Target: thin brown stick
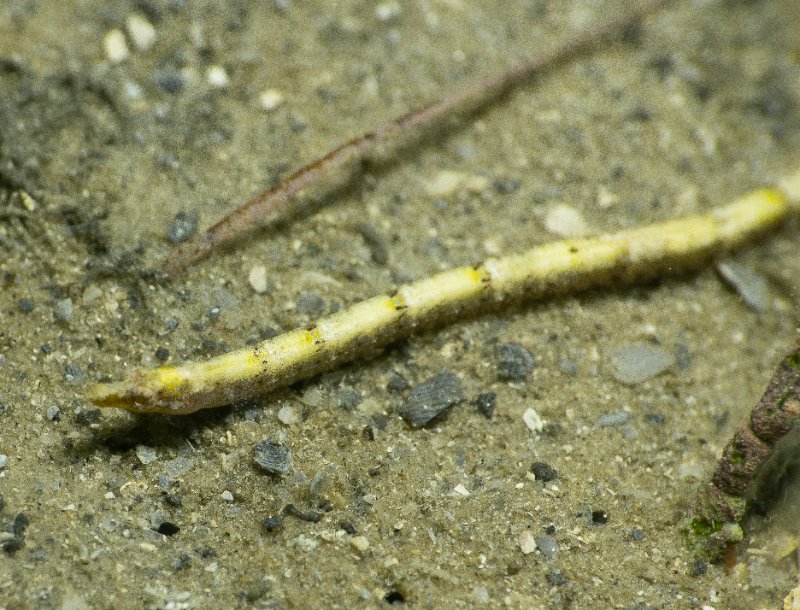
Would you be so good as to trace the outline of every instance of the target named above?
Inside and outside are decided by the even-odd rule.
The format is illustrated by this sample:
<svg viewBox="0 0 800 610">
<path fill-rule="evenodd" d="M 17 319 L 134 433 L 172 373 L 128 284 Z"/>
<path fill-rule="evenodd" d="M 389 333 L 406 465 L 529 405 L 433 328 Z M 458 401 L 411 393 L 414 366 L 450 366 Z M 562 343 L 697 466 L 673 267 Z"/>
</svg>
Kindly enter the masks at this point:
<svg viewBox="0 0 800 610">
<path fill-rule="evenodd" d="M 556 65 L 622 33 L 645 16 L 660 8 L 670 0 L 650 0 L 625 13 L 619 13 L 578 33 L 534 58 L 527 59 L 505 71 L 484 78 L 446 95 L 440 99 L 387 122 L 367 133 L 343 144 L 301 168 L 277 185 L 264 191 L 232 211 L 202 233 L 198 234 L 171 252 L 163 263 L 164 271 L 169 275 L 175 275 L 190 265 L 208 256 L 212 250 L 233 239 L 333 169 L 354 158 L 362 159 L 376 147 L 415 128 L 432 123 L 443 116 L 458 110 L 476 110 L 503 95 L 513 86 L 548 67 Z"/>
</svg>

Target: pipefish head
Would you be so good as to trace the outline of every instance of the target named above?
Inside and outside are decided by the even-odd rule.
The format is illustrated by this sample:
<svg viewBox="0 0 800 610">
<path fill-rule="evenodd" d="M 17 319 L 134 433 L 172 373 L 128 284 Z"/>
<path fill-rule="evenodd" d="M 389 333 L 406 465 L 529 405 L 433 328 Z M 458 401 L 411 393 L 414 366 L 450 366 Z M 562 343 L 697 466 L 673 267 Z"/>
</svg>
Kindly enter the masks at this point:
<svg viewBox="0 0 800 610">
<path fill-rule="evenodd" d="M 132 371 L 123 381 L 108 383 L 98 383 L 87 389 L 86 396 L 89 401 L 102 408 L 118 408 L 137 413 L 183 414 L 195 411 L 198 407 L 194 407 L 185 400 L 188 381 L 181 376 L 177 367 L 166 366 L 150 370 L 139 369 Z"/>
</svg>

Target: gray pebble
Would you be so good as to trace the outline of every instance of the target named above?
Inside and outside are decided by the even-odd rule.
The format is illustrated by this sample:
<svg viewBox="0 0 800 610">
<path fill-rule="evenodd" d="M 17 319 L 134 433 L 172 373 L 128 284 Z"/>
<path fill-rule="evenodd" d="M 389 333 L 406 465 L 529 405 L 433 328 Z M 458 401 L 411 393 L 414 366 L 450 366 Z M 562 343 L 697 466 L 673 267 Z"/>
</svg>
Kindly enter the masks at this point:
<svg viewBox="0 0 800 610">
<path fill-rule="evenodd" d="M 498 345 L 497 349 L 498 367 L 498 376 L 502 379 L 513 381 L 522 381 L 531 373 L 534 367 L 534 359 L 528 350 L 518 343 L 511 342 Z"/>
<path fill-rule="evenodd" d="M 362 402 L 362 396 L 361 392 L 355 389 L 346 387 L 341 390 L 338 403 L 340 407 L 347 411 L 352 411 Z"/>
<path fill-rule="evenodd" d="M 57 320 L 64 322 L 68 322 L 71 320 L 73 313 L 73 303 L 70 297 L 56 301 L 54 309 L 54 314 Z"/>
<path fill-rule="evenodd" d="M 463 395 L 460 381 L 456 375 L 448 371 L 443 371 L 421 383 L 412 389 L 408 396 L 399 409 L 399 415 L 413 427 L 418 428 L 424 426 L 442 414 L 451 407 L 463 400 Z"/>
<path fill-rule="evenodd" d="M 325 310 L 325 301 L 316 291 L 305 291 L 299 295 L 297 302 L 297 309 L 298 313 L 314 318 L 321 316 Z"/>
<path fill-rule="evenodd" d="M 135 450 L 137 457 L 142 464 L 146 465 L 151 463 L 157 460 L 158 456 L 157 451 L 153 448 L 142 444 L 136 446 Z"/>
<path fill-rule="evenodd" d="M 365 222 L 356 225 L 356 229 L 363 239 L 370 251 L 371 258 L 373 262 L 379 265 L 385 265 L 388 261 L 388 252 L 385 241 L 381 235 L 374 226 Z"/>
<path fill-rule="evenodd" d="M 172 224 L 168 230 L 168 238 L 171 243 L 176 244 L 180 243 L 188 239 L 196 232 L 198 221 L 198 214 L 194 211 L 186 212 L 180 211 L 175 216 Z"/>
<path fill-rule="evenodd" d="M 286 475 L 291 471 L 292 465 L 291 451 L 287 445 L 270 440 L 264 440 L 255 445 L 254 450 L 254 461 L 262 468 L 270 474 L 279 475 Z"/>
<path fill-rule="evenodd" d="M 547 559 L 552 560 L 556 558 L 559 550 L 559 546 L 556 540 L 552 536 L 546 535 L 535 536 L 536 545 L 539 550 Z"/>
<path fill-rule="evenodd" d="M 758 312 L 764 312 L 769 305 L 771 298 L 769 286 L 765 278 L 740 264 L 733 261 L 726 261 L 718 264 L 716 268 L 721 278 L 740 295 L 742 299 L 749 307 Z"/>
<path fill-rule="evenodd" d="M 611 427 L 620 426 L 628 422 L 632 417 L 631 413 L 623 411 L 616 412 L 601 415 L 598 419 L 598 425 L 601 427 Z"/>
<path fill-rule="evenodd" d="M 613 350 L 610 357 L 614 377 L 619 381 L 629 384 L 639 383 L 655 376 L 670 368 L 673 364 L 673 356 L 660 346 L 642 342 L 633 342 L 619 347 Z"/>
<path fill-rule="evenodd" d="M 4 470 L 8 462 L 8 456 L 4 454 L 0 454 L 0 471 Z"/>
<path fill-rule="evenodd" d="M 176 479 L 180 477 L 194 467 L 194 462 L 187 458 L 179 456 L 172 460 L 164 462 L 164 470 L 159 480 L 162 487 L 167 487 Z"/>
<path fill-rule="evenodd" d="M 60 421 L 61 417 L 61 409 L 57 406 L 51 406 L 47 408 L 46 415 L 48 420 L 56 422 Z"/>
<path fill-rule="evenodd" d="M 66 365 L 65 370 L 65 377 L 66 381 L 72 385 L 82 385 L 84 377 L 82 370 L 79 365 L 72 363 Z"/>
</svg>

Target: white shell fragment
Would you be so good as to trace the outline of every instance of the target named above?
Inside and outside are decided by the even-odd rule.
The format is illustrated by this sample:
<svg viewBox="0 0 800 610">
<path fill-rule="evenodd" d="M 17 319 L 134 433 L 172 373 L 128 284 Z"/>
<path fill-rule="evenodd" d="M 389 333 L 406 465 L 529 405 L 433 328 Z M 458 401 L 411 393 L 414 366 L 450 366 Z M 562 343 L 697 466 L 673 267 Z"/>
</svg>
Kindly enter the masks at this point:
<svg viewBox="0 0 800 610">
<path fill-rule="evenodd" d="M 284 97 L 282 93 L 275 89 L 264 89 L 259 96 L 259 102 L 263 110 L 270 112 L 278 108 L 284 102 Z"/>
<path fill-rule="evenodd" d="M 560 204 L 555 206 L 548 211 L 545 220 L 545 227 L 548 232 L 561 237 L 571 238 L 584 236 L 587 232 L 587 226 L 582 216 L 579 211 L 572 207 L 564 204 Z"/>
<path fill-rule="evenodd" d="M 532 408 L 528 408 L 524 413 L 522 417 L 523 421 L 531 432 L 540 433 L 543 429 L 544 423 L 537 411 Z"/>
<path fill-rule="evenodd" d="M 154 27 L 146 18 L 139 14 L 133 13 L 128 16 L 126 20 L 126 28 L 131 41 L 138 51 L 144 51 L 150 48 L 155 41 L 156 36 L 156 32 Z"/>
<path fill-rule="evenodd" d="M 111 63 L 116 64 L 123 62 L 129 55 L 129 50 L 123 33 L 121 30 L 114 28 L 105 35 L 103 43 L 106 57 Z"/>
<path fill-rule="evenodd" d="M 255 292 L 259 294 L 263 294 L 267 292 L 268 288 L 268 279 L 266 266 L 262 265 L 257 265 L 252 267 L 248 275 L 248 279 L 249 283 Z"/>
</svg>

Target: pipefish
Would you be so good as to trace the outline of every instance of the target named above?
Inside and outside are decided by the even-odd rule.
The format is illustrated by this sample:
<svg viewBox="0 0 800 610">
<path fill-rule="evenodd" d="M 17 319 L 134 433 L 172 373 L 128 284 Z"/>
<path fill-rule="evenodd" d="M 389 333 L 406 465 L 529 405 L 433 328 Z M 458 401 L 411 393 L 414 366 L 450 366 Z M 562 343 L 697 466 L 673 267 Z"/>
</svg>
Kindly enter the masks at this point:
<svg viewBox="0 0 800 610">
<path fill-rule="evenodd" d="M 519 254 L 489 259 L 473 266 L 458 267 L 405 285 L 392 293 L 362 301 L 303 328 L 299 328 L 252 346 L 199 362 L 148 369 L 136 369 L 120 382 L 96 384 L 87 390 L 87 398 L 98 406 L 121 408 L 132 412 L 180 415 L 233 403 L 326 371 L 408 334 L 483 308 L 495 307 L 516 298 L 538 299 L 613 283 L 627 283 L 695 268 L 740 245 L 800 210 L 800 170 L 776 187 L 756 190 L 733 202 L 704 214 L 684 217 L 593 238 L 556 241 Z"/>
</svg>

